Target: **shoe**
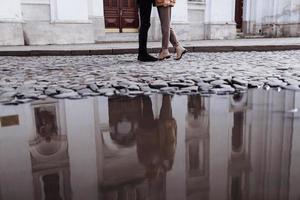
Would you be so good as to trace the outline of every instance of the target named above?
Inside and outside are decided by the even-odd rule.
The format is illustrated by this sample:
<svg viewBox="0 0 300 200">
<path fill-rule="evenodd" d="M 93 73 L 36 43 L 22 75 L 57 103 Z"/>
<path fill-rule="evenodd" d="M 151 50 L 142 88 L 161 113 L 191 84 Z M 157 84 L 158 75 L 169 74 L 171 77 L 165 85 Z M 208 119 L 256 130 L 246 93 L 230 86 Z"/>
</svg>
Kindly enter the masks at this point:
<svg viewBox="0 0 300 200">
<path fill-rule="evenodd" d="M 159 55 L 159 59 L 158 57 L 159 60 L 169 59 L 171 56 L 168 49 L 162 49 Z"/>
<path fill-rule="evenodd" d="M 144 62 L 153 62 L 158 61 L 158 59 L 154 57 L 147 53 L 140 53 L 138 56 L 138 60 Z"/>
<path fill-rule="evenodd" d="M 180 60 L 185 53 L 187 53 L 187 50 L 185 48 L 180 45 L 176 47 L 176 56 L 175 60 Z"/>
</svg>

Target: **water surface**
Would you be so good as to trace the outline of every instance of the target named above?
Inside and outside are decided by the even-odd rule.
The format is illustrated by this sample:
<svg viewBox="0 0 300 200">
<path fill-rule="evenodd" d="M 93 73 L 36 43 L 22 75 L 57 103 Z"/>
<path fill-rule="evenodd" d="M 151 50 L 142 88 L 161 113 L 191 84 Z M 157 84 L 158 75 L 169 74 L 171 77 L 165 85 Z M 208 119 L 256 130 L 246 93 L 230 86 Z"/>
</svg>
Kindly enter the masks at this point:
<svg viewBox="0 0 300 200">
<path fill-rule="evenodd" d="M 153 95 L 149 97 L 114 97 L 108 98 L 102 97 L 77 100 L 50 100 L 15 106 L 0 106 L 0 200 L 197 200 L 201 199 L 210 200 L 300 200 L 300 120 L 300 93 L 289 91 L 278 91 L 249 90 L 248 93 L 229 96 L 214 96 L 210 97 Z"/>
</svg>

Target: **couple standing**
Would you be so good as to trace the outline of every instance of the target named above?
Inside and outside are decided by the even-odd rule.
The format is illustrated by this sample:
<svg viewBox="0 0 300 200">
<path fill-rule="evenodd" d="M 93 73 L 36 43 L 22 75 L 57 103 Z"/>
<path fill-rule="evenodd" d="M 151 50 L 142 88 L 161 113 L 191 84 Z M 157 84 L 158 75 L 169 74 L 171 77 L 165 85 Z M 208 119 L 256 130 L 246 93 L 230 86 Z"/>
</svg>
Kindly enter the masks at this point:
<svg viewBox="0 0 300 200">
<path fill-rule="evenodd" d="M 171 26 L 171 9 L 175 4 L 176 0 L 137 0 L 139 9 L 140 17 L 139 41 L 138 61 L 150 62 L 167 59 L 171 57 L 168 49 L 169 45 L 169 40 L 176 51 L 176 60 L 180 60 L 182 57 L 187 51 L 179 42 L 174 31 Z M 157 59 L 147 53 L 147 45 L 148 31 L 150 27 L 150 20 L 152 8 L 152 5 L 155 5 L 157 7 L 161 25 L 162 37 L 162 48 Z"/>
</svg>

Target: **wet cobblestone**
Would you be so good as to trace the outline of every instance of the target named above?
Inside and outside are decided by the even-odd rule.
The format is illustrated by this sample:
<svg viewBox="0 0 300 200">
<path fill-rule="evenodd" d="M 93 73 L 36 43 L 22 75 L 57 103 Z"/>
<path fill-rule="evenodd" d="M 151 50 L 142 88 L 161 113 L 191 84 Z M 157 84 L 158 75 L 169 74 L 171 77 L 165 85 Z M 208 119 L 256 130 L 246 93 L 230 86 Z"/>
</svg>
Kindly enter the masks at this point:
<svg viewBox="0 0 300 200">
<path fill-rule="evenodd" d="M 176 61 L 172 59 L 165 61 L 150 63 L 143 63 L 136 61 L 136 55 L 105 56 L 27 57 L 0 57 L 0 103 L 9 104 L 16 104 L 29 102 L 34 100 L 47 98 L 49 96 L 56 98 L 65 98 L 76 99 L 88 96 L 107 95 L 105 96 L 120 95 L 133 96 L 145 94 L 158 93 L 179 94 L 183 95 L 188 94 L 225 94 L 237 92 L 242 92 L 250 88 L 259 88 L 268 89 L 273 87 L 277 88 L 293 90 L 300 90 L 300 51 L 283 51 L 279 52 L 248 52 L 214 53 L 189 53 L 180 61 Z"/>
</svg>

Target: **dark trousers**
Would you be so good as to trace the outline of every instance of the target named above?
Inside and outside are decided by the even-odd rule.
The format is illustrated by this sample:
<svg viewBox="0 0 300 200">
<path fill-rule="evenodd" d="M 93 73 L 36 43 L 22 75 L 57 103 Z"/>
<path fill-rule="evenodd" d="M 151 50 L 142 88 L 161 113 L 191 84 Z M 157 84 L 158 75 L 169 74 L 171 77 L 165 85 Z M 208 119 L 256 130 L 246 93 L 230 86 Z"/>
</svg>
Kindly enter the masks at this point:
<svg viewBox="0 0 300 200">
<path fill-rule="evenodd" d="M 139 39 L 139 54 L 147 53 L 147 47 L 148 31 L 150 27 L 150 20 L 152 8 L 152 1 L 150 0 L 139 0 L 139 5 L 138 3 L 139 8 L 140 18 Z"/>
</svg>

